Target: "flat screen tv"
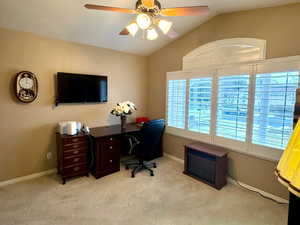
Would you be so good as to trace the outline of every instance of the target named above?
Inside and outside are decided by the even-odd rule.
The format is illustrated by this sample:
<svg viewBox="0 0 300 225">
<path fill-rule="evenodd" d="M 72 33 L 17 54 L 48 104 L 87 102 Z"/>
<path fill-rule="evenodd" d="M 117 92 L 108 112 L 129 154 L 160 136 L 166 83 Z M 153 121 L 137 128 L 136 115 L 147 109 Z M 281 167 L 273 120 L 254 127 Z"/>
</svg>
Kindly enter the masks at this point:
<svg viewBox="0 0 300 225">
<path fill-rule="evenodd" d="M 57 72 L 57 94 L 56 105 L 62 103 L 98 103 L 107 102 L 107 92 L 108 88 L 107 76 L 91 75 L 77 74 Z"/>
</svg>

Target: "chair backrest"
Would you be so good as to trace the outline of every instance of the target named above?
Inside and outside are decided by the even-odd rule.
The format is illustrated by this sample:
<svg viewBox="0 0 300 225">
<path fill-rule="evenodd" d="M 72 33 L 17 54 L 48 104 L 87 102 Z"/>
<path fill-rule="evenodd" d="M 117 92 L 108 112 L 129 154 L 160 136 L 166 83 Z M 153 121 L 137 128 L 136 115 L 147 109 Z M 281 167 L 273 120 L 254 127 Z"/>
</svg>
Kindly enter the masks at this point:
<svg viewBox="0 0 300 225">
<path fill-rule="evenodd" d="M 141 130 L 141 138 L 138 150 L 136 154 L 139 159 L 146 160 L 151 160 L 157 157 L 158 156 L 160 151 L 162 138 L 165 127 L 165 122 L 162 118 L 157 120 L 152 120 L 143 124 L 143 126 Z"/>
</svg>

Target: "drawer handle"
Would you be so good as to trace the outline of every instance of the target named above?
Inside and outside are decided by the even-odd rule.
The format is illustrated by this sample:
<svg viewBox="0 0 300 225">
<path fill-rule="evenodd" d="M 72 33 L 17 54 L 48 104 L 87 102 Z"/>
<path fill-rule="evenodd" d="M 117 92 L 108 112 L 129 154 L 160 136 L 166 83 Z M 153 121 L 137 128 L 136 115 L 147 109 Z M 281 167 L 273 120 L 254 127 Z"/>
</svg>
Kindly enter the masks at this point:
<svg viewBox="0 0 300 225">
<path fill-rule="evenodd" d="M 73 162 L 78 162 L 80 158 L 75 158 L 74 160 L 73 158 Z"/>
<path fill-rule="evenodd" d="M 79 153 L 78 149 L 77 151 L 73 151 L 73 154 L 78 154 Z"/>
<path fill-rule="evenodd" d="M 113 149 L 112 145 L 111 147 L 110 145 L 109 149 Z"/>
<path fill-rule="evenodd" d="M 78 148 L 79 146 L 80 145 L 77 144 L 73 145 L 73 148 Z"/>
<path fill-rule="evenodd" d="M 78 142 L 79 139 L 78 138 L 74 138 L 73 140 L 72 138 L 72 142 Z"/>
<path fill-rule="evenodd" d="M 110 160 L 108 161 L 111 163 L 114 161 Z"/>
<path fill-rule="evenodd" d="M 80 167 L 76 167 L 72 170 L 77 171 L 81 168 Z"/>
<path fill-rule="evenodd" d="M 110 138 L 110 141 L 114 140 L 112 139 L 114 138 Z"/>
</svg>

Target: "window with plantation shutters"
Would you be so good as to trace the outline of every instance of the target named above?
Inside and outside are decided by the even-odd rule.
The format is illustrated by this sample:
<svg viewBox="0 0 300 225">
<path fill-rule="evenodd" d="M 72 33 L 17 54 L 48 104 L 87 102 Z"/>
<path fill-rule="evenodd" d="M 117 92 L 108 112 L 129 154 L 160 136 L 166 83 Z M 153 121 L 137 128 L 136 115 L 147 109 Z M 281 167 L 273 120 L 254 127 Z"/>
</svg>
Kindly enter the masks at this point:
<svg viewBox="0 0 300 225">
<path fill-rule="evenodd" d="M 294 111 L 299 111 L 300 106 L 295 107 L 297 91 L 300 81 L 300 56 L 289 57 L 258 61 L 251 63 L 240 63 L 227 65 L 205 66 L 189 70 L 167 72 L 167 97 L 166 114 L 167 120 L 166 133 L 197 141 L 208 143 L 266 159 L 277 160 L 281 157 L 283 148 L 285 149 L 293 132 L 294 121 Z"/>
<path fill-rule="evenodd" d="M 212 78 L 211 77 L 207 78 L 190 79 L 189 92 L 189 101 L 188 124 L 188 130 L 208 134 L 210 133 L 211 111 L 211 104 Z"/>
<path fill-rule="evenodd" d="M 248 99 L 249 79 L 249 75 L 237 75 L 233 76 L 220 76 L 218 79 L 218 89 L 217 112 L 216 135 L 222 137 L 242 141 L 246 140 L 247 123 L 248 109 Z"/>
<path fill-rule="evenodd" d="M 252 138 L 252 143 L 279 149 L 284 149 L 288 142 L 290 136 L 293 130 L 293 124 L 294 110 L 296 91 L 298 87 L 299 77 L 299 71 L 295 72 L 283 72 L 259 74 L 256 75 L 254 110 Z"/>
<path fill-rule="evenodd" d="M 186 97 L 186 80 L 182 79 L 183 80 L 169 80 L 168 83 L 168 105 L 167 109 L 168 121 L 167 120 L 168 126 L 178 128 L 185 128 L 185 117 Z"/>
</svg>

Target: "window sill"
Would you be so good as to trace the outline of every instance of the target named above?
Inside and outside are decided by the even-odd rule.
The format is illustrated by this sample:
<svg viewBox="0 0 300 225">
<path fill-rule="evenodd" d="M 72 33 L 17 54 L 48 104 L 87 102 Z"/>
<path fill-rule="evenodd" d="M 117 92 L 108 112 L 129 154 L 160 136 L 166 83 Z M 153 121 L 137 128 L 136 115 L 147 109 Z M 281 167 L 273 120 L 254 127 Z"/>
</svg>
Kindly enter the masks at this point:
<svg viewBox="0 0 300 225">
<path fill-rule="evenodd" d="M 199 141 L 215 145 L 217 146 L 221 146 L 226 148 L 230 151 L 250 156 L 263 160 L 278 163 L 279 160 L 283 152 L 282 150 L 265 147 L 252 144 L 248 145 L 246 143 L 239 141 L 232 140 L 224 138 L 222 138 L 221 139 L 223 139 L 223 144 L 219 141 L 214 141 L 215 138 L 213 136 L 185 130 L 172 127 L 167 127 L 166 129 L 166 133 L 175 136 L 187 139 L 194 141 Z M 219 137 L 216 139 L 220 139 Z M 233 145 L 234 143 L 234 147 L 232 147 Z"/>
</svg>

